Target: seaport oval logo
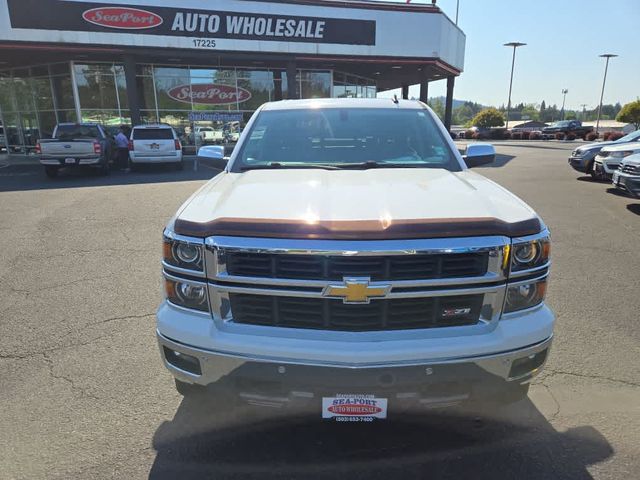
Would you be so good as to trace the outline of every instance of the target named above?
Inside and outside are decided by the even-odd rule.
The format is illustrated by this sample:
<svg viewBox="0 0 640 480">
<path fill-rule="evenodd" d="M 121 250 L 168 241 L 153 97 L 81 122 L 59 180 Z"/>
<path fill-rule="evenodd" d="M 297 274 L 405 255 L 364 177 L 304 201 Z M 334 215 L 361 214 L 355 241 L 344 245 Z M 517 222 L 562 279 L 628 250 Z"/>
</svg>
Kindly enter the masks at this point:
<svg viewBox="0 0 640 480">
<path fill-rule="evenodd" d="M 99 7 L 84 11 L 82 16 L 85 21 L 101 26 L 110 28 L 131 30 L 152 28 L 161 25 L 163 21 L 162 17 L 152 12 L 136 8 L 116 7 Z"/>
<path fill-rule="evenodd" d="M 216 105 L 233 104 L 237 102 L 244 102 L 250 99 L 252 95 L 251 92 L 243 88 L 227 85 L 210 83 L 210 84 L 179 85 L 167 91 L 167 95 L 171 98 L 180 102 L 207 105 Z"/>
</svg>

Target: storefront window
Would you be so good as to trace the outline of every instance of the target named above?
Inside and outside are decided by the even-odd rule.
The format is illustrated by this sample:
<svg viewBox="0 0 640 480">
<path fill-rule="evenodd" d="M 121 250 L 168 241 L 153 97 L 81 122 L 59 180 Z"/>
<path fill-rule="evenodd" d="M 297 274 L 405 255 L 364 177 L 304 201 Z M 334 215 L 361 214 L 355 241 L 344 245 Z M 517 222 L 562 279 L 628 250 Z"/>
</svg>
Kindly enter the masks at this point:
<svg viewBox="0 0 640 480">
<path fill-rule="evenodd" d="M 17 109 L 19 111 L 34 111 L 35 107 L 31 85 L 31 80 L 27 77 L 14 77 L 13 85 Z"/>
<path fill-rule="evenodd" d="M 94 67 L 89 65 L 82 66 L 76 65 L 75 73 L 81 109 L 117 109 L 119 108 L 115 84 L 115 78 L 113 73 L 104 75 L 99 73 L 101 69 L 88 68 L 80 70 L 78 67 Z"/>
<path fill-rule="evenodd" d="M 51 88 L 51 83 L 49 77 L 39 77 L 31 79 L 34 92 L 35 103 L 38 110 L 54 110 L 54 106 Z"/>
<path fill-rule="evenodd" d="M 273 72 L 266 70 L 237 70 L 237 84 L 239 88 L 248 91 L 251 96 L 246 100 L 239 103 L 239 108 L 243 110 L 254 110 L 264 103 L 273 99 L 274 81 Z"/>
<path fill-rule="evenodd" d="M 241 104 L 248 99 L 250 95 L 242 91 L 236 91 L 236 74 L 235 69 L 191 69 L 191 100 L 193 110 L 204 111 L 218 110 L 233 111 L 237 110 L 239 103 Z"/>
<path fill-rule="evenodd" d="M 11 112 L 16 110 L 14 89 L 13 88 L 13 81 L 11 77 L 5 74 L 6 75 L 0 75 L 0 109 L 4 112 Z"/>
<path fill-rule="evenodd" d="M 51 82 L 53 86 L 53 91 L 58 109 L 69 109 L 73 110 L 75 108 L 74 103 L 73 91 L 71 77 L 68 73 L 65 75 L 55 75 L 51 77 Z M 67 69 L 68 71 L 68 64 Z"/>
<path fill-rule="evenodd" d="M 189 71 L 184 68 L 182 76 L 163 76 L 156 73 L 154 77 L 158 108 L 160 110 L 169 110 L 180 109 L 191 110 L 191 102 L 190 98 L 191 94 Z M 160 70 L 167 70 L 165 69 L 157 69 Z"/>
<path fill-rule="evenodd" d="M 303 71 L 301 74 L 301 98 L 326 98 L 331 97 L 331 72 L 321 72 Z"/>
<path fill-rule="evenodd" d="M 51 138 L 56 124 L 58 123 L 57 117 L 55 111 L 43 111 L 38 113 L 38 120 L 39 124 L 40 138 Z"/>
</svg>

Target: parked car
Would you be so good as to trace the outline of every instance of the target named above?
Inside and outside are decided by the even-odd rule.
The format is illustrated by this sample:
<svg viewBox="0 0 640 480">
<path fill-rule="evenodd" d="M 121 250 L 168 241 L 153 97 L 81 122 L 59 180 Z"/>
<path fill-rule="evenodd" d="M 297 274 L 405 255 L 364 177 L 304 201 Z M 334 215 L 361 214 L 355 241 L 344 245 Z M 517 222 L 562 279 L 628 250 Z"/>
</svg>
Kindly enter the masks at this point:
<svg viewBox="0 0 640 480">
<path fill-rule="evenodd" d="M 172 163 L 179 169 L 183 169 L 183 162 L 182 145 L 175 131 L 170 125 L 162 124 L 146 124 L 133 127 L 130 138 L 129 144 L 130 158 L 132 166 L 144 164 Z"/>
<path fill-rule="evenodd" d="M 599 179 L 604 179 L 611 180 L 614 173 L 618 168 L 623 159 L 628 156 L 633 154 L 640 153 L 640 141 L 619 145 L 613 145 L 602 148 L 596 156 L 594 160 L 593 173 L 594 171 L 593 177 Z"/>
<path fill-rule="evenodd" d="M 558 133 L 562 133 L 566 135 L 573 134 L 577 137 L 586 139 L 587 134 L 593 131 L 593 127 L 582 126 L 581 122 L 577 120 L 564 120 L 553 123 L 549 126 L 542 129 L 542 135 L 554 135 Z"/>
<path fill-rule="evenodd" d="M 594 175 L 593 167 L 594 159 L 603 147 L 613 146 L 640 141 L 640 130 L 630 133 L 619 139 L 614 141 L 600 142 L 592 143 L 576 148 L 568 159 L 568 163 L 577 171 Z"/>
<path fill-rule="evenodd" d="M 633 154 L 625 158 L 620 165 L 620 167 L 613 173 L 612 180 L 613 185 L 617 188 L 625 191 L 632 196 L 636 198 L 640 198 L 640 154 Z"/>
<path fill-rule="evenodd" d="M 51 139 L 41 139 L 36 143 L 35 152 L 40 155 L 40 162 L 45 168 L 45 172 L 48 177 L 56 177 L 61 168 L 86 166 L 98 168 L 100 173 L 105 175 L 109 173 L 112 158 L 113 148 L 112 140 L 102 126 L 96 123 L 62 123 L 55 126 Z"/>
<path fill-rule="evenodd" d="M 550 235 L 544 223 L 522 200 L 470 169 L 495 160 L 495 150 L 491 144 L 470 144 L 462 157 L 435 113 L 419 101 L 376 99 L 316 99 L 266 103 L 254 113 L 223 171 L 202 187 L 180 209 L 164 230 L 162 263 L 166 296 L 158 309 L 156 331 L 163 363 L 175 378 L 177 390 L 184 395 L 201 394 L 206 384 L 214 391 L 257 405 L 287 408 L 310 405 L 319 417 L 338 421 L 373 421 L 407 408 L 437 408 L 481 401 L 497 406 L 525 398 L 531 379 L 543 369 L 552 340 L 555 316 L 544 302 L 550 263 Z M 206 149 L 199 154 L 220 160 L 222 150 Z"/>
</svg>

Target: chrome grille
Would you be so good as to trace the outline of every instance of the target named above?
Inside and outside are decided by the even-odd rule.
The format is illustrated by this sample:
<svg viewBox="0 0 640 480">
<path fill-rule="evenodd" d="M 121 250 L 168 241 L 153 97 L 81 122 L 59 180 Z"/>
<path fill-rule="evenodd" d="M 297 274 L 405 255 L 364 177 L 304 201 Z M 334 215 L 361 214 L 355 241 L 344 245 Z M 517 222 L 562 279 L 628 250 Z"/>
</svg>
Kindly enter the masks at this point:
<svg viewBox="0 0 640 480">
<path fill-rule="evenodd" d="M 233 294 L 229 295 L 234 322 L 244 324 L 343 331 L 367 331 L 416 329 L 473 325 L 478 323 L 483 302 L 484 294 L 380 300 L 374 300 L 367 304 L 344 304 L 341 300 L 246 294 Z"/>
<path fill-rule="evenodd" d="M 626 164 L 628 165 L 623 165 L 621 169 L 621 172 L 631 174 L 636 174 L 640 175 L 640 165 L 630 165 Z"/>
<path fill-rule="evenodd" d="M 425 336 L 446 334 L 434 332 L 444 327 L 466 328 L 465 334 L 482 333 L 491 330 L 500 317 L 507 278 L 505 255 L 511 242 L 508 237 L 498 236 L 395 240 L 309 240 L 218 236 L 207 238 L 205 260 L 211 310 L 218 329 L 255 334 L 254 326 L 270 326 L 270 330 L 261 329 L 260 334 L 327 339 L 342 332 L 389 332 L 385 338 L 392 339 L 402 335 Z M 365 283 L 370 289 L 387 292 L 381 298 L 373 294 L 363 300 L 350 300 L 341 293 L 327 293 L 333 289 L 341 289 L 348 281 Z"/>
<path fill-rule="evenodd" d="M 291 279 L 339 280 L 345 277 L 368 277 L 373 280 L 406 280 L 474 277 L 483 275 L 487 272 L 488 252 L 453 254 L 422 254 L 402 256 L 336 256 L 272 254 L 241 252 L 229 252 L 224 255 L 227 273 L 236 276 L 261 277 Z"/>
</svg>

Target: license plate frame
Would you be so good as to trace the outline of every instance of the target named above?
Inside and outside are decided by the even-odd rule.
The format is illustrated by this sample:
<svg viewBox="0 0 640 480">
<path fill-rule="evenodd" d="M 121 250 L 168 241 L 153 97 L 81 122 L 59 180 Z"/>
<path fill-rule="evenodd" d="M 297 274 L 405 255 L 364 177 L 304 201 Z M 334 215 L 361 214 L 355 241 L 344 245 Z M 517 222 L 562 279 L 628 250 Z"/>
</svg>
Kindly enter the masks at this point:
<svg viewBox="0 0 640 480">
<path fill-rule="evenodd" d="M 335 396 L 329 397 L 322 397 L 322 419 L 339 422 L 370 422 L 387 419 L 388 410 L 388 398 L 379 397 L 369 394 L 336 394 Z"/>
<path fill-rule="evenodd" d="M 68 157 L 66 158 L 65 159 L 65 164 L 74 164 L 76 163 L 76 159 L 74 158 Z"/>
</svg>

